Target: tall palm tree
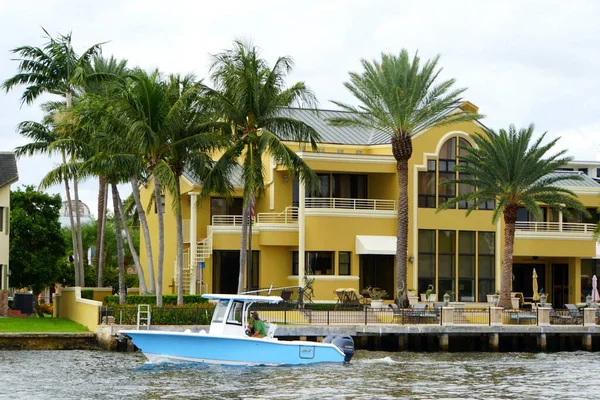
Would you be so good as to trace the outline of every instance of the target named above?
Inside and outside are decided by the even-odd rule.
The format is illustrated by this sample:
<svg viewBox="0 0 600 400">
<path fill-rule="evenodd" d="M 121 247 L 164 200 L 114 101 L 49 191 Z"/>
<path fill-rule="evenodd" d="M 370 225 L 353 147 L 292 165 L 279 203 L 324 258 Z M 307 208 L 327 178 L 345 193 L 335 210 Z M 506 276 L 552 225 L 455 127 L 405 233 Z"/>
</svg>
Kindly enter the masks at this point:
<svg viewBox="0 0 600 400">
<path fill-rule="evenodd" d="M 90 62 L 90 60 L 100 52 L 102 43 L 95 44 L 79 55 L 73 49 L 70 33 L 66 35 L 59 34 L 58 38 L 54 38 L 42 27 L 49 42 L 42 48 L 30 46 L 17 47 L 11 51 L 19 56 L 18 74 L 4 81 L 2 87 L 7 91 L 19 85 L 28 85 L 22 96 L 22 103 L 30 104 L 42 94 L 48 93 L 65 96 L 67 109 L 71 107 L 74 94 L 86 79 L 85 68 Z M 75 221 L 73 216 L 69 182 L 64 180 L 67 202 L 67 210 L 69 214 L 72 235 L 73 253 L 77 263 L 76 276 L 76 285 L 84 285 L 83 260 L 83 247 L 82 243 L 79 212 L 75 212 Z M 73 182 L 76 208 L 79 208 L 78 185 L 76 177 Z M 67 155 L 63 152 L 62 159 L 64 165 L 67 161 Z"/>
<path fill-rule="evenodd" d="M 342 117 L 330 119 L 331 124 L 337 126 L 355 126 L 364 127 L 390 135 L 393 156 L 396 161 L 398 188 L 396 267 L 396 300 L 399 306 L 408 307 L 407 278 L 408 216 L 408 162 L 412 155 L 412 137 L 419 132 L 449 124 L 482 118 L 482 115 L 464 111 L 458 107 L 462 104 L 461 96 L 466 89 L 454 89 L 454 79 L 436 82 L 442 69 L 438 67 L 439 55 L 423 64 L 416 53 L 411 59 L 407 50 L 403 49 L 398 56 L 391 54 L 382 54 L 381 61 L 361 60 L 363 73 L 350 72 L 350 82 L 343 83 L 361 104 L 356 106 L 334 101 L 337 106 L 350 113 Z"/>
<path fill-rule="evenodd" d="M 583 179 L 577 175 L 552 173 L 573 158 L 565 157 L 566 149 L 553 154 L 548 154 L 557 142 L 558 138 L 546 144 L 542 144 L 545 134 L 541 135 L 537 140 L 532 140 L 534 129 L 533 124 L 526 128 L 518 130 L 512 125 L 507 130 L 501 129 L 497 132 L 490 129 L 484 129 L 484 134 L 476 134 L 472 137 L 475 147 L 460 147 L 464 152 L 455 168 L 464 178 L 449 181 L 445 184 L 463 184 L 473 188 L 473 192 L 463 193 L 440 206 L 440 210 L 454 208 L 458 202 L 464 201 L 468 204 L 467 215 L 485 201 L 496 201 L 491 220 L 496 223 L 502 214 L 505 226 L 500 302 L 499 307 L 511 308 L 512 269 L 515 226 L 519 207 L 524 207 L 539 219 L 542 215 L 540 204 L 568 213 L 571 208 L 589 215 L 586 209 L 573 192 L 555 184 L 562 181 Z"/>
<path fill-rule="evenodd" d="M 320 140 L 319 134 L 310 126 L 305 123 L 286 116 L 282 111 L 282 107 L 297 105 L 313 107 L 317 104 L 313 94 L 303 82 L 298 82 L 287 88 L 285 84 L 286 75 L 292 70 L 293 63 L 290 57 L 279 57 L 272 67 L 261 57 L 256 47 L 236 40 L 232 49 L 214 56 L 210 74 L 214 84 L 214 89 L 207 88 L 207 94 L 220 119 L 223 132 L 230 136 L 231 143 L 221 157 L 215 164 L 213 172 L 206 177 L 204 189 L 209 192 L 215 183 L 222 184 L 218 177 L 227 176 L 241 163 L 243 171 L 242 176 L 244 188 L 243 213 L 240 253 L 240 270 L 238 280 L 238 293 L 242 292 L 245 285 L 245 270 L 247 263 L 248 220 L 254 200 L 265 191 L 265 180 L 263 174 L 263 157 L 269 154 L 280 164 L 288 168 L 292 174 L 297 174 L 310 189 L 318 186 L 318 180 L 316 176 L 303 160 L 293 151 L 285 145 L 284 141 L 309 142 L 314 150 Z"/>
</svg>

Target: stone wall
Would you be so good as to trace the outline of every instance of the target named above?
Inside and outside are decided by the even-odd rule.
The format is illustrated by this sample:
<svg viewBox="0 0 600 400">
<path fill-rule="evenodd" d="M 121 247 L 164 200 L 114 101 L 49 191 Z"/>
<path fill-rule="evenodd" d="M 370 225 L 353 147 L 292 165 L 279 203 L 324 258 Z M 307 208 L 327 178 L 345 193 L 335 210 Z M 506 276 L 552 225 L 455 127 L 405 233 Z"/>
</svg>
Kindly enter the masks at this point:
<svg viewBox="0 0 600 400">
<path fill-rule="evenodd" d="M 9 292 L 7 291 L 0 291 L 0 316 L 8 316 L 8 296 Z"/>
</svg>

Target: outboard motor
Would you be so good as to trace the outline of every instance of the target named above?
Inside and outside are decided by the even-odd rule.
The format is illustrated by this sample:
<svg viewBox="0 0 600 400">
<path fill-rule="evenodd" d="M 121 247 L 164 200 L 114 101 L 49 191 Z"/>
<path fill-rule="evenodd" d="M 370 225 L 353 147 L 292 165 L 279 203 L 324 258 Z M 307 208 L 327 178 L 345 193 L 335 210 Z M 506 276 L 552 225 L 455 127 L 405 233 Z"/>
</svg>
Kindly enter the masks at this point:
<svg viewBox="0 0 600 400">
<path fill-rule="evenodd" d="M 344 361 L 349 363 L 353 356 L 355 351 L 354 342 L 351 336 L 347 335 L 327 335 L 323 340 L 324 343 L 332 343 L 342 351 L 345 355 Z"/>
</svg>

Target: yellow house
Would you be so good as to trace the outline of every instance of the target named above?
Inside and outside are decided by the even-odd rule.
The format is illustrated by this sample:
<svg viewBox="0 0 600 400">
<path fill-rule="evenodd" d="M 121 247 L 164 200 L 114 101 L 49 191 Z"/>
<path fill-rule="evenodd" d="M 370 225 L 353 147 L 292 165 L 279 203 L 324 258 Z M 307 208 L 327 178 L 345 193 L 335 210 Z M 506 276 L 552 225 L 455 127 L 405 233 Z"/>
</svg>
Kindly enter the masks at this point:
<svg viewBox="0 0 600 400">
<path fill-rule="evenodd" d="M 14 153 L 6 152 L 0 152 L 0 290 L 8 290 L 9 286 L 9 230 L 10 208 L 10 185 L 18 180 L 18 176 L 16 160 Z"/>
<path fill-rule="evenodd" d="M 360 290 L 368 286 L 381 287 L 393 296 L 396 292 L 394 260 L 396 248 L 397 194 L 396 165 L 387 136 L 367 129 L 329 126 L 327 119 L 337 115 L 340 111 L 291 109 L 285 111 L 289 116 L 307 122 L 319 132 L 323 140 L 317 152 L 296 143 L 288 143 L 320 177 L 322 190 L 318 197 L 306 191 L 302 184 L 271 158 L 264 159 L 266 190 L 256 203 L 251 243 L 253 264 L 247 287 L 256 288 L 304 286 L 306 276 L 313 281 L 313 301 L 332 302 L 335 288 L 352 288 Z M 424 293 L 428 286 L 433 285 L 440 301 L 443 293 L 452 292 L 455 300 L 465 302 L 486 302 L 486 296 L 499 288 L 503 237 L 502 221 L 492 225 L 492 204 L 481 204 L 469 217 L 465 216 L 466 204 L 460 204 L 456 209 L 435 213 L 438 205 L 467 188 L 441 185 L 443 181 L 455 178 L 454 166 L 461 146 L 471 145 L 470 135 L 483 130 L 479 122 L 454 124 L 417 133 L 413 139 L 413 155 L 409 164 L 409 187 L 408 288 Z M 597 219 L 585 220 L 580 216 L 568 221 L 562 215 L 547 211 L 543 221 L 532 221 L 526 213 L 520 213 L 516 236 L 513 290 L 524 293 L 526 299 L 533 296 L 532 277 L 534 267 L 539 277 L 538 282 L 555 306 L 581 301 L 589 291 L 588 277 L 596 273 L 596 246 L 591 233 Z M 231 177 L 236 184 L 236 197 L 230 202 L 218 197 L 199 198 L 201 183 L 186 174 L 182 179 L 182 204 L 185 249 L 184 272 L 181 282 L 186 293 L 214 292 L 231 294 L 237 290 L 242 206 L 241 170 Z M 177 293 L 175 217 L 170 208 L 171 199 L 165 195 L 165 259 L 163 293 Z M 587 176 L 584 181 L 572 181 L 572 188 L 595 215 L 600 185 Z M 154 211 L 148 215 L 154 250 L 158 248 L 156 215 Z M 143 201 L 147 204 L 153 189 L 150 185 L 142 190 Z M 476 113 L 477 107 L 467 101 L 460 107 Z M 145 248 L 142 237 L 140 260 L 145 260 Z"/>
</svg>

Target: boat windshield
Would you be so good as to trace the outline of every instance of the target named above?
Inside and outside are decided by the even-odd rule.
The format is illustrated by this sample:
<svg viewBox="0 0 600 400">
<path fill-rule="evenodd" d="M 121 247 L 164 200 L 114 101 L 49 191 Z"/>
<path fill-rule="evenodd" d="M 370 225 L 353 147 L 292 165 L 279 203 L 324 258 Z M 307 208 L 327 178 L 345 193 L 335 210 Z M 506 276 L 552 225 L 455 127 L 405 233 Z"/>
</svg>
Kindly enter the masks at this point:
<svg viewBox="0 0 600 400">
<path fill-rule="evenodd" d="M 229 324 L 242 325 L 242 318 L 243 302 L 239 301 L 235 301 L 233 304 L 228 317 L 227 322 Z"/>
<path fill-rule="evenodd" d="M 228 299 L 220 299 L 216 306 L 215 310 L 213 315 L 212 322 L 221 322 L 225 319 L 226 313 L 227 308 L 229 301 Z"/>
</svg>

